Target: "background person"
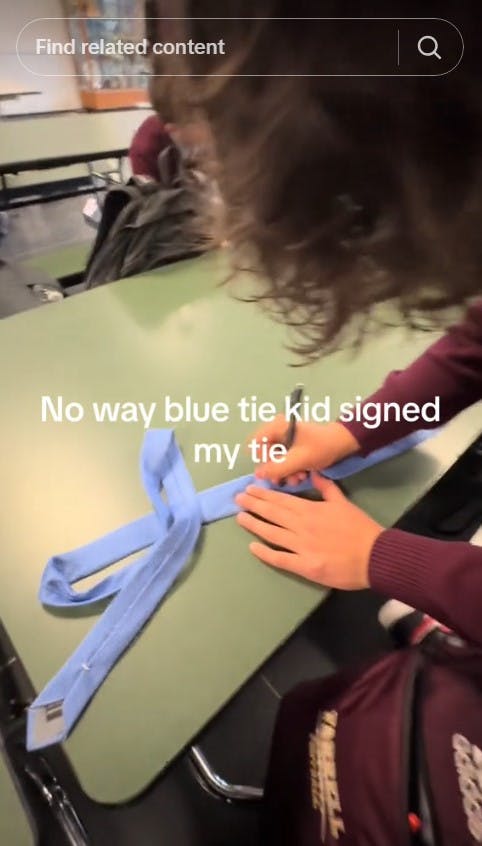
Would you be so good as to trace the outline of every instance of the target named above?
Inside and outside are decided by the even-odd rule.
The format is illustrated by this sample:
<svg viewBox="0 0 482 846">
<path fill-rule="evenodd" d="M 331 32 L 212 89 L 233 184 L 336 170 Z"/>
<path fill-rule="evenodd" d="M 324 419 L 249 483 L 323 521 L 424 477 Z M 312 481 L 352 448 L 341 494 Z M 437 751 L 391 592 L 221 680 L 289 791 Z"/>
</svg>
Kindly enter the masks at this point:
<svg viewBox="0 0 482 846">
<path fill-rule="evenodd" d="M 160 153 L 172 146 L 173 142 L 167 128 L 161 121 L 160 117 L 156 114 L 146 118 L 134 134 L 129 151 L 129 157 L 133 175 L 158 182 L 160 181 L 159 164 Z"/>
</svg>

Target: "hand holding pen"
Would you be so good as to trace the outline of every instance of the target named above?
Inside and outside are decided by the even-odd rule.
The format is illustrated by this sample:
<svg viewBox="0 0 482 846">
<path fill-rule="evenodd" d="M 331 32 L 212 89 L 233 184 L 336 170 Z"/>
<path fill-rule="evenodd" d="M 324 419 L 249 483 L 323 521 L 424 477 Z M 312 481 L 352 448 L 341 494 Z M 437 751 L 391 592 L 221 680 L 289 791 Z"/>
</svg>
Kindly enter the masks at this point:
<svg viewBox="0 0 482 846">
<path fill-rule="evenodd" d="M 279 415 L 272 421 L 266 424 L 255 432 L 254 439 L 260 441 L 266 437 L 268 446 L 283 443 L 288 451 L 284 462 L 271 462 L 258 466 L 255 470 L 256 477 L 267 479 L 275 483 L 279 483 L 284 480 L 291 485 L 297 484 L 308 476 L 310 471 L 323 469 L 358 451 L 359 445 L 356 440 L 342 424 L 337 422 L 323 424 L 299 421 L 293 412 L 288 422 L 288 428 L 285 415 Z M 302 400 L 303 386 L 298 383 L 290 397 L 290 409 Z"/>
</svg>

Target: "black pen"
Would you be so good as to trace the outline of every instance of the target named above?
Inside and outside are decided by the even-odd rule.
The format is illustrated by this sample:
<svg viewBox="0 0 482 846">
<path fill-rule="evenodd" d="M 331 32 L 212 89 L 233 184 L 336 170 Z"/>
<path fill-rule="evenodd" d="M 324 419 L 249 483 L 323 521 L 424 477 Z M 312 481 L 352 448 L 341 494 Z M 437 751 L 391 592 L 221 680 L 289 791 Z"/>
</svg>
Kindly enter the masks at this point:
<svg viewBox="0 0 482 846">
<path fill-rule="evenodd" d="M 300 402 L 302 398 L 304 387 L 303 383 L 298 383 L 290 396 L 290 409 L 289 424 L 284 444 L 287 450 L 291 448 L 295 440 L 297 417 L 296 413 L 292 411 L 293 406 Z"/>
<path fill-rule="evenodd" d="M 289 424 L 284 444 L 287 451 L 291 448 L 295 440 L 296 430 L 297 416 L 292 410 L 293 406 L 301 401 L 304 388 L 303 383 L 298 383 L 295 387 L 290 396 L 290 407 Z M 286 484 L 286 479 L 282 478 L 279 482 L 279 487 L 284 487 Z"/>
</svg>

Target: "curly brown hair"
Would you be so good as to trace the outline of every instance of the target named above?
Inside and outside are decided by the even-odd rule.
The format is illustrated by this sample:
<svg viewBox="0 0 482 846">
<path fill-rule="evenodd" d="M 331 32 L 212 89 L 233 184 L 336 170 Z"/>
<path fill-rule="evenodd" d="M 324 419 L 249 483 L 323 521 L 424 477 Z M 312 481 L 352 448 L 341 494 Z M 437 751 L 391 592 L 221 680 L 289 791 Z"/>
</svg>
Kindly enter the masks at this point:
<svg viewBox="0 0 482 846">
<path fill-rule="evenodd" d="M 417 5 L 417 13 L 449 18 L 464 32 L 465 52 L 462 64 L 446 77 L 428 78 L 315 77 L 330 55 L 348 74 L 353 66 L 352 52 L 341 37 L 323 40 L 320 29 L 300 28 L 278 18 L 289 16 L 360 16 L 360 3 L 329 0 L 265 0 L 210 1 L 209 12 L 224 19 L 194 19 L 207 11 L 200 1 L 159 3 L 159 14 L 193 18 L 169 23 L 171 34 L 212 42 L 224 36 L 230 48 L 226 58 L 178 57 L 177 71 L 190 72 L 190 79 L 156 78 L 153 84 L 158 102 L 164 97 L 206 116 L 212 133 L 219 169 L 218 179 L 225 205 L 225 235 L 232 245 L 235 267 L 252 270 L 260 278 L 254 297 L 300 334 L 296 348 L 307 360 L 344 339 L 344 330 L 355 322 L 360 338 L 376 303 L 390 301 L 412 326 L 423 314 L 438 320 L 447 307 L 462 304 L 482 291 L 482 114 L 481 63 L 475 42 L 480 13 L 480 0 L 465 0 L 462 10 L 445 0 Z M 407 5 L 384 0 L 383 11 L 366 2 L 362 14 L 407 15 Z M 155 73 L 173 72 L 158 58 Z M 375 50 L 377 45 L 367 42 L 366 51 Z M 289 70 L 293 76 L 272 77 Z M 259 20 L 241 20 L 251 15 Z"/>
</svg>

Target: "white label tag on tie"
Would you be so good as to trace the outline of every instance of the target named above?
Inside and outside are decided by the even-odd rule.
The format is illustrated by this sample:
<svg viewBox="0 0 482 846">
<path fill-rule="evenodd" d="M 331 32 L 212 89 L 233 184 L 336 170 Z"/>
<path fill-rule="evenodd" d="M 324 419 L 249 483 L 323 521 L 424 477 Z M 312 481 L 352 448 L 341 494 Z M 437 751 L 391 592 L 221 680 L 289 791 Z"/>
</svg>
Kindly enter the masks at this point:
<svg viewBox="0 0 482 846">
<path fill-rule="evenodd" d="M 63 700 L 50 703 L 48 705 L 39 707 L 33 710 L 34 717 L 33 734 L 35 742 L 43 745 L 53 742 L 65 733 L 65 724 L 63 716 Z"/>
</svg>

